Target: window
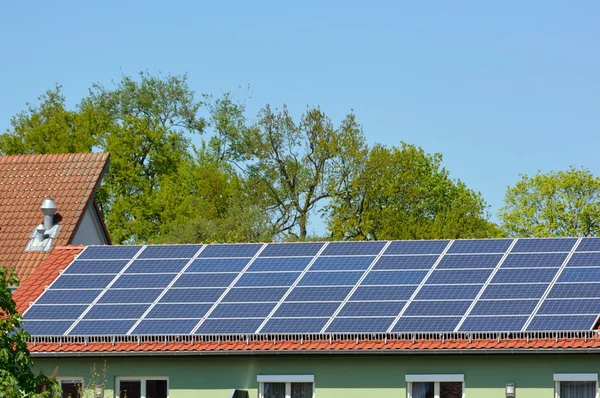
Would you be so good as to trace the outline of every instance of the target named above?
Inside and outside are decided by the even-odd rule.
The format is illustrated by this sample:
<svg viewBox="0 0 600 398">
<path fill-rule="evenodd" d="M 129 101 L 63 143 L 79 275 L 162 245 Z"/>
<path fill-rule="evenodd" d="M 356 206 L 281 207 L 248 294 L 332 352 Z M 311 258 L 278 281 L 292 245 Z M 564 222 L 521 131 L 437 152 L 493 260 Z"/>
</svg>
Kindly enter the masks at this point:
<svg viewBox="0 0 600 398">
<path fill-rule="evenodd" d="M 554 374 L 555 388 L 555 398 L 598 398 L 598 374 L 594 373 L 590 374 Z"/>
<path fill-rule="evenodd" d="M 61 377 L 56 379 L 57 380 L 62 389 L 62 393 L 61 398 L 81 398 L 83 390 L 83 377 Z"/>
<path fill-rule="evenodd" d="M 259 398 L 315 398 L 314 383 L 314 375 L 273 375 L 271 376 L 258 376 L 257 380 L 259 383 Z"/>
<path fill-rule="evenodd" d="M 464 375 L 460 374 L 448 375 L 406 375 L 407 389 L 407 394 L 408 398 L 464 398 Z"/>
<path fill-rule="evenodd" d="M 168 398 L 168 378 L 164 377 L 118 377 L 116 383 L 116 398 Z"/>
</svg>

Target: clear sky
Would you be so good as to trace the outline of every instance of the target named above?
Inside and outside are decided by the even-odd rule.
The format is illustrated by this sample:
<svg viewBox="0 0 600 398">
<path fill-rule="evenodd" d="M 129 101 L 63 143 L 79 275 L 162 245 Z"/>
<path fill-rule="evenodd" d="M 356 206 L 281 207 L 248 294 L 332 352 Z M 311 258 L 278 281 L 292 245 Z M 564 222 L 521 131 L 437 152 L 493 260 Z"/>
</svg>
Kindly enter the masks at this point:
<svg viewBox="0 0 600 398">
<path fill-rule="evenodd" d="M 600 175 L 600 0 L 459 1 L 299 1 L 108 1 L 86 2 L 80 1 L 10 2 L 4 4 L 0 13 L 0 131 L 8 127 L 10 118 L 55 83 L 62 84 L 70 105 L 78 102 L 93 82 L 107 84 L 125 74 L 133 75 L 142 70 L 175 74 L 187 72 L 194 91 L 216 95 L 229 90 L 246 102 L 251 117 L 267 102 L 277 107 L 286 102 L 294 113 L 300 114 L 307 105 L 318 105 L 337 122 L 353 108 L 369 142 L 397 145 L 401 140 L 423 146 L 427 152 L 441 152 L 452 176 L 464 180 L 469 187 L 482 192 L 494 215 L 502 204 L 506 187 L 515 183 L 521 173 L 565 169 L 571 164 L 586 167 Z"/>
</svg>

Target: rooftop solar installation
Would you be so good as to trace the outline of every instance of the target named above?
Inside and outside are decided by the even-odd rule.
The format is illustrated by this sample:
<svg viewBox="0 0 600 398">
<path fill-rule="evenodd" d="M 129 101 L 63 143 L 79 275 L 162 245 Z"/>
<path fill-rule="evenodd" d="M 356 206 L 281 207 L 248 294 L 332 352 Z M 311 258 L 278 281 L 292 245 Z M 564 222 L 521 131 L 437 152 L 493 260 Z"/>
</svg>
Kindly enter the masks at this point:
<svg viewBox="0 0 600 398">
<path fill-rule="evenodd" d="M 518 239 L 398 241 L 122 246 L 88 246 L 75 259 L 24 314 L 25 328 L 31 335 L 49 336 L 201 334 L 265 334 L 463 332 L 579 331 L 594 329 L 600 313 L 600 238 L 559 238 L 555 239 Z"/>
</svg>

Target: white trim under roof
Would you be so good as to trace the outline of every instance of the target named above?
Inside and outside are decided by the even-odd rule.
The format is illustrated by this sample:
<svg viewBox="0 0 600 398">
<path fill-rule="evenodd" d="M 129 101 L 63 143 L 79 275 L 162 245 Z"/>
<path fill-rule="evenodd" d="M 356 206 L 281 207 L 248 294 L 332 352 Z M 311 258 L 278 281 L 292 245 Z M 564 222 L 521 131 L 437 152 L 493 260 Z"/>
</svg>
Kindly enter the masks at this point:
<svg viewBox="0 0 600 398">
<path fill-rule="evenodd" d="M 257 382 L 262 383 L 283 383 L 287 382 L 296 383 L 314 383 L 314 375 L 257 375 Z"/>
<path fill-rule="evenodd" d="M 554 381 L 598 381 L 598 373 L 554 373 Z"/>
<path fill-rule="evenodd" d="M 408 374 L 404 377 L 406 382 L 464 382 L 464 374 Z"/>
</svg>

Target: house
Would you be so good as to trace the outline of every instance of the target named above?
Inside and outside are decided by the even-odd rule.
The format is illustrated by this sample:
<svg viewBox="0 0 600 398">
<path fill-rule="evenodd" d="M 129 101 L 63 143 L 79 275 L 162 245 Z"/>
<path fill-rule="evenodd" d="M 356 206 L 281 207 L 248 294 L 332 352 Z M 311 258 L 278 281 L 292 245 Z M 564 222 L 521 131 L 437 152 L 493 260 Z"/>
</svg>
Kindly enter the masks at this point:
<svg viewBox="0 0 600 398">
<path fill-rule="evenodd" d="M 283 398 L 370 397 L 446 398 L 515 397 L 597 398 L 600 342 L 597 319 L 600 312 L 600 238 L 564 238 L 427 241 L 361 242 L 57 247 L 42 265 L 35 270 L 14 296 L 31 336 L 29 347 L 38 371 L 56 372 L 65 390 L 75 396 L 79 387 L 93 391 L 96 397 L 138 398 L 237 397 Z M 98 376 L 90 377 L 90 369 L 95 367 Z"/>
<path fill-rule="evenodd" d="M 94 198 L 102 177 L 108 168 L 109 158 L 108 153 L 87 153 L 81 154 L 33 155 L 0 156 L 0 266 L 13 267 L 21 283 L 47 258 L 55 246 L 101 244 L 109 244 L 110 240 Z"/>
</svg>

